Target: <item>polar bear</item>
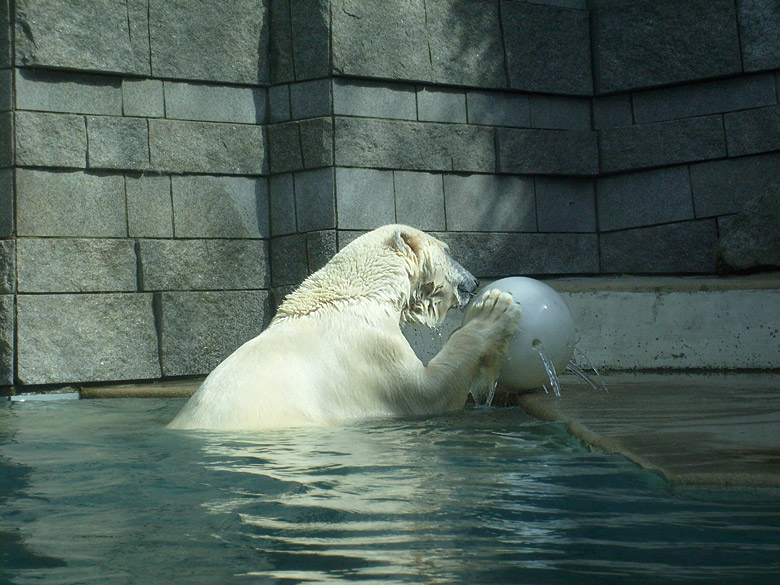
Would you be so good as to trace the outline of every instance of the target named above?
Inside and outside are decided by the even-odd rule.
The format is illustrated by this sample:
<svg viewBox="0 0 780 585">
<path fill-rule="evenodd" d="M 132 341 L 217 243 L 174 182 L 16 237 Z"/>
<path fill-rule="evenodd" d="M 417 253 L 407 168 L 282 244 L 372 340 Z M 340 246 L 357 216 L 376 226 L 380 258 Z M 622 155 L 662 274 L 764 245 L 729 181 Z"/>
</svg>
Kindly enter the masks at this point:
<svg viewBox="0 0 780 585">
<path fill-rule="evenodd" d="M 519 319 L 521 310 L 508 293 L 491 289 L 470 306 L 463 323 L 426 367 L 417 357 L 399 328 L 402 321 L 432 326 L 440 324 L 450 307 L 465 307 L 476 289 L 477 280 L 449 256 L 447 244 L 421 231 L 404 225 L 389 225 L 364 234 L 342 249 L 324 267 L 307 278 L 300 287 L 285 298 L 268 328 L 239 348 L 214 369 L 168 427 L 177 429 L 251 430 L 309 425 L 332 425 L 363 418 L 410 414 L 431 414 L 464 407 L 469 390 L 485 369 L 492 369 Z"/>
</svg>

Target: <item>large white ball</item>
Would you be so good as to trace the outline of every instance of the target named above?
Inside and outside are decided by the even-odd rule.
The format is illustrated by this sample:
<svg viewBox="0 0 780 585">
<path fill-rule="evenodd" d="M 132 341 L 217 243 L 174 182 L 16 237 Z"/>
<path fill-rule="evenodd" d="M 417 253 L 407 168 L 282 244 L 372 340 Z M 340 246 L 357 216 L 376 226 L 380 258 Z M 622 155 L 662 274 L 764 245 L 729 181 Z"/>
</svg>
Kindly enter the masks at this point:
<svg viewBox="0 0 780 585">
<path fill-rule="evenodd" d="M 535 389 L 551 382 L 540 353 L 540 348 L 553 364 L 558 373 L 563 371 L 572 355 L 576 341 L 576 334 L 571 312 L 562 297 L 550 286 L 534 279 L 523 277 L 508 277 L 487 285 L 484 290 L 499 289 L 510 293 L 523 309 L 517 332 L 509 339 L 507 351 L 500 364 L 499 383 L 506 390 L 526 390 Z"/>
</svg>

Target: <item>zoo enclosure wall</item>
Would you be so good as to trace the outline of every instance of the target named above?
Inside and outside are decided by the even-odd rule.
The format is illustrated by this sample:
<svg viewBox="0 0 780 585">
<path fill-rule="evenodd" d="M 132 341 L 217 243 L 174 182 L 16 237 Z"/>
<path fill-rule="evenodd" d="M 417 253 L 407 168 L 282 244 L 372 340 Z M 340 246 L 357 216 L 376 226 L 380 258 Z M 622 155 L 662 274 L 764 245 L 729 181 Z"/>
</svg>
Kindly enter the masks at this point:
<svg viewBox="0 0 780 585">
<path fill-rule="evenodd" d="M 0 386 L 152 379 L 203 374 L 267 323 L 277 300 L 357 234 L 392 221 L 404 222 L 441 235 L 461 262 L 483 278 L 509 275 L 704 274 L 715 272 L 712 249 L 722 229 L 753 195 L 780 181 L 779 69 L 780 61 L 780 6 L 770 0 L 533 0 L 429 0 L 352 2 L 348 0 L 241 0 L 233 2 L 135 0 L 124 5 L 72 0 L 0 0 Z"/>
</svg>

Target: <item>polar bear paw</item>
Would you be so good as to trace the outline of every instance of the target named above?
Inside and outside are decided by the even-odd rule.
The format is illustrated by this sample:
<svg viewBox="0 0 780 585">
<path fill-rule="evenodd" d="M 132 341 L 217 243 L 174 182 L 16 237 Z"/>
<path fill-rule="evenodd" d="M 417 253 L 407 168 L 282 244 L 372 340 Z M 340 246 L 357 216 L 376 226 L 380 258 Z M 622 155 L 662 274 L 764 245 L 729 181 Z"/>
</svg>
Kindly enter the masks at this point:
<svg viewBox="0 0 780 585">
<path fill-rule="evenodd" d="M 515 332 L 521 316 L 522 310 L 519 304 L 515 302 L 511 294 L 497 289 L 492 289 L 485 292 L 470 308 L 463 322 L 484 321 L 484 326 L 492 326 L 498 329 L 498 335 L 505 338 Z"/>
</svg>

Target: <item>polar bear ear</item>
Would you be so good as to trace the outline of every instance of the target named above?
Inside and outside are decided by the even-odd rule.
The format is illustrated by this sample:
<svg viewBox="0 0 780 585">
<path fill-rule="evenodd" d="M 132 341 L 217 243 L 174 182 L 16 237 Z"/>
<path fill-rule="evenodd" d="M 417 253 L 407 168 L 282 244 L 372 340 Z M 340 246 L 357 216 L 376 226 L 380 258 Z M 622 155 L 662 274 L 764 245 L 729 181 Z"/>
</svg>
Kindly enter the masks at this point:
<svg viewBox="0 0 780 585">
<path fill-rule="evenodd" d="M 400 228 L 394 231 L 393 238 L 393 243 L 397 250 L 407 255 L 414 256 L 418 256 L 422 247 L 422 243 L 417 235 Z"/>
</svg>

